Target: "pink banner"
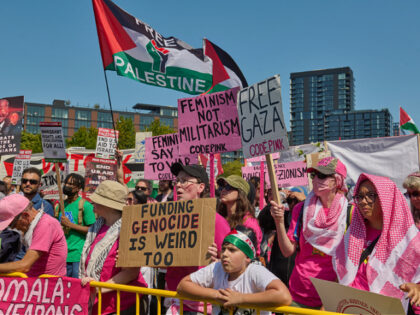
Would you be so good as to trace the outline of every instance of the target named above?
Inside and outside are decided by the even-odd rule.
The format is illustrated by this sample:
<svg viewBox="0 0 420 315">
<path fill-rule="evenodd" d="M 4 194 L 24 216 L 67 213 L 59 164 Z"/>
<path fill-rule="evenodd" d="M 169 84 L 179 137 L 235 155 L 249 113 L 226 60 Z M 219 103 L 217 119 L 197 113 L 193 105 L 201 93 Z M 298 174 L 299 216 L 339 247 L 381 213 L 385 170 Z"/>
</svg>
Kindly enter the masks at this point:
<svg viewBox="0 0 420 315">
<path fill-rule="evenodd" d="M 190 155 L 202 153 L 220 153 L 234 151 L 241 148 L 241 140 L 239 126 L 238 114 L 236 105 L 237 95 L 239 88 L 234 88 L 226 91 L 198 96 L 199 97 L 178 99 L 178 125 L 180 144 L 179 150 L 181 155 Z"/>
<path fill-rule="evenodd" d="M 286 163 L 274 164 L 277 180 L 278 186 L 281 187 L 300 186 L 304 186 L 308 185 L 308 179 L 306 171 L 307 167 L 306 163 L 301 161 L 297 161 L 295 162 L 290 162 Z M 249 166 L 245 167 L 242 167 L 242 177 L 248 181 L 252 176 L 260 176 L 260 166 Z M 268 187 L 270 187 L 270 183 L 269 176 L 267 171 L 267 167 L 268 166 L 264 165 L 265 180 Z"/>
<path fill-rule="evenodd" d="M 84 314 L 88 315 L 88 302 L 90 294 L 90 285 L 82 287 L 80 279 L 69 278 L 65 277 L 61 278 L 56 277 L 52 278 L 24 278 L 2 277 L 0 280 L 0 312 L 3 314 L 72 314 L 77 315 Z"/>
<path fill-rule="evenodd" d="M 185 165 L 198 163 L 197 155 L 195 156 L 180 156 L 178 150 L 179 145 L 178 134 L 176 133 L 152 137 L 146 138 L 145 151 L 144 178 L 151 180 L 170 180 L 175 178 L 172 174 L 170 168 L 173 163 L 179 162 Z"/>
<path fill-rule="evenodd" d="M 265 155 L 255 157 L 246 159 L 246 162 L 249 163 L 265 162 L 266 160 Z M 281 158 L 280 157 L 280 153 L 278 152 L 274 152 L 276 153 L 272 153 L 272 158 L 273 160 Z"/>
</svg>

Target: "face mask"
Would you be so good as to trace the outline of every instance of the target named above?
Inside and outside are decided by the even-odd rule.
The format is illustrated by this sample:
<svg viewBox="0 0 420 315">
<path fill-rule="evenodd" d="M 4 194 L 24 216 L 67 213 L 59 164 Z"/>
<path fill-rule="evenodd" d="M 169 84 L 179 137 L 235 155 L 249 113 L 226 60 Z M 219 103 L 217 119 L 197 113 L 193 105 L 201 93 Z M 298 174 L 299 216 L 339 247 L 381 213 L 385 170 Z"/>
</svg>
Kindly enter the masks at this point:
<svg viewBox="0 0 420 315">
<path fill-rule="evenodd" d="M 63 188 L 63 193 L 68 196 L 72 196 L 77 192 L 73 192 L 72 188 L 66 185 Z"/>
<path fill-rule="evenodd" d="M 134 192 L 133 190 L 133 194 L 135 198 L 135 204 L 143 204 L 147 203 L 147 196 L 143 191 L 139 190 L 135 190 Z"/>
<path fill-rule="evenodd" d="M 331 180 L 332 182 L 333 178 L 329 177 L 323 180 L 321 180 L 317 177 L 315 177 L 312 182 L 313 186 L 313 190 L 316 196 L 317 195 L 318 196 L 322 194 L 326 194 L 330 193 L 333 189 L 333 187 L 331 187 Z"/>
</svg>

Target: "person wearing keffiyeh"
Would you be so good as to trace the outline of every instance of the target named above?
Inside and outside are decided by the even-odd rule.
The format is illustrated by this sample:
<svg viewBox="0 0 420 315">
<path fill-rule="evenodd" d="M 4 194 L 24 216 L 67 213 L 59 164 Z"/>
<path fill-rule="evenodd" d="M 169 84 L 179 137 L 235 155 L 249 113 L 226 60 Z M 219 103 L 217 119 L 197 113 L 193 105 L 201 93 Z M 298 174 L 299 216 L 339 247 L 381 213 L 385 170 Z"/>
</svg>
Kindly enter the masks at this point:
<svg viewBox="0 0 420 315">
<path fill-rule="evenodd" d="M 403 187 L 408 191 L 404 194 L 409 198 L 411 205 L 411 210 L 415 224 L 420 231 L 420 171 L 418 171 L 413 173 L 407 176 L 408 177 L 404 180 Z"/>
<path fill-rule="evenodd" d="M 355 208 L 350 225 L 343 239 L 336 249 L 333 265 L 340 283 L 352 287 L 401 299 L 404 307 L 408 309 L 408 298 L 415 304 L 420 303 L 420 290 L 418 284 L 420 280 L 420 233 L 415 225 L 408 205 L 403 195 L 389 178 L 362 173 L 359 178 L 354 191 Z M 415 311 L 420 311 L 414 306 Z"/>
</svg>

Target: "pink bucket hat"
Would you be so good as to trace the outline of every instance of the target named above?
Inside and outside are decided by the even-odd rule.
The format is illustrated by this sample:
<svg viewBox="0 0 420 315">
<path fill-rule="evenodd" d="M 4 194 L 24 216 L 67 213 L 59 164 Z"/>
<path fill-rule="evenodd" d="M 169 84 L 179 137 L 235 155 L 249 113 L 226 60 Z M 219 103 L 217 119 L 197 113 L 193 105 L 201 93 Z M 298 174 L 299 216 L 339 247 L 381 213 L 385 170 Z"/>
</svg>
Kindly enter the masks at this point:
<svg viewBox="0 0 420 315">
<path fill-rule="evenodd" d="M 0 200 L 0 231 L 4 230 L 4 229 L 10 225 L 14 218 L 26 209 L 30 202 L 27 198 L 22 195 L 18 194 L 13 194 L 5 197 Z"/>
<path fill-rule="evenodd" d="M 317 166 L 312 167 L 307 169 L 307 172 L 310 173 L 316 171 L 325 175 L 328 175 L 339 174 L 345 178 L 346 178 L 347 172 L 345 165 L 338 159 L 333 157 L 327 157 L 322 159 L 318 162 Z"/>
</svg>

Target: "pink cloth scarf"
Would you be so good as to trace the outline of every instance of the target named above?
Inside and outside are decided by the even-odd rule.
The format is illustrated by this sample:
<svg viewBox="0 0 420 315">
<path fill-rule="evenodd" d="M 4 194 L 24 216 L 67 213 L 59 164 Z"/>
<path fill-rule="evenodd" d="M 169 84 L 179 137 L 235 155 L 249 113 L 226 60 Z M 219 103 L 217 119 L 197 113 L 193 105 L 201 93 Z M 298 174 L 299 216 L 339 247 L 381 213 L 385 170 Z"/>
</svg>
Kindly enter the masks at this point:
<svg viewBox="0 0 420 315">
<path fill-rule="evenodd" d="M 342 193 L 337 193 L 334 198 L 330 208 L 326 211 L 325 211 L 319 198 L 312 191 L 305 200 L 303 218 L 302 231 L 305 238 L 312 246 L 328 255 L 333 255 L 336 248 L 341 241 L 345 232 L 348 201 Z"/>
<path fill-rule="evenodd" d="M 420 234 L 415 225 L 405 198 L 393 182 L 389 178 L 365 174 L 361 174 L 355 188 L 355 196 L 358 192 L 360 184 L 365 180 L 371 181 L 374 186 L 378 196 L 383 216 L 383 225 L 381 235 L 368 260 L 366 268 L 366 275 L 370 291 L 381 294 L 402 299 L 405 293 L 399 289 L 400 285 L 407 282 L 420 283 Z M 341 284 L 350 285 L 354 280 L 358 270 L 360 257 L 363 250 L 366 236 L 366 224 L 356 205 L 350 226 L 343 240 L 336 249 L 336 255 L 333 259 L 333 265 Z M 407 304 L 407 300 L 403 299 L 403 304 Z"/>
</svg>

